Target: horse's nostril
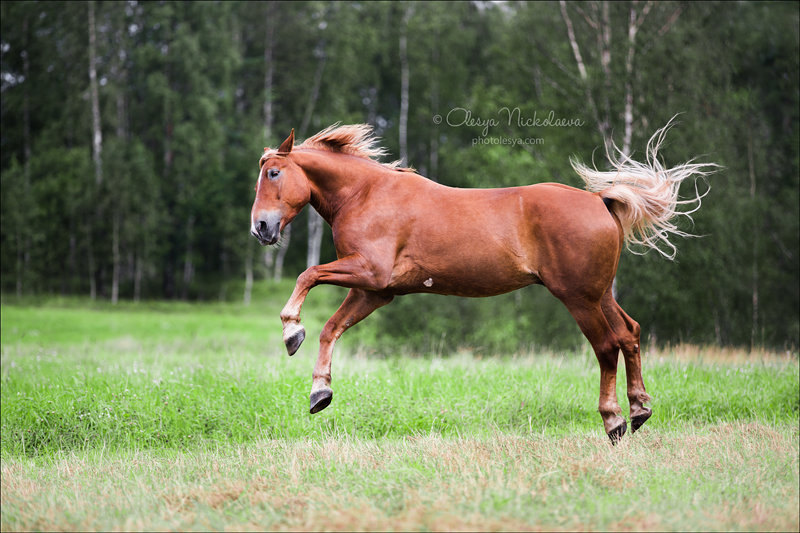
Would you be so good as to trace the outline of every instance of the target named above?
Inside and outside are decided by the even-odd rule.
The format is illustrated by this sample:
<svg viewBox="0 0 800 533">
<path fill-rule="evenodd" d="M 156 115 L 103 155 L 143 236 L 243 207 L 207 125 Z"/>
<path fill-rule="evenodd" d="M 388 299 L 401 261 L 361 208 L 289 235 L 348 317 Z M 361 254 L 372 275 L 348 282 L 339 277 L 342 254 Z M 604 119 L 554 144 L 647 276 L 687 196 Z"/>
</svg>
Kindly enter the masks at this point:
<svg viewBox="0 0 800 533">
<path fill-rule="evenodd" d="M 259 233 L 263 234 L 266 233 L 267 229 L 267 225 L 265 221 L 260 221 L 259 224 L 258 229 Z"/>
</svg>

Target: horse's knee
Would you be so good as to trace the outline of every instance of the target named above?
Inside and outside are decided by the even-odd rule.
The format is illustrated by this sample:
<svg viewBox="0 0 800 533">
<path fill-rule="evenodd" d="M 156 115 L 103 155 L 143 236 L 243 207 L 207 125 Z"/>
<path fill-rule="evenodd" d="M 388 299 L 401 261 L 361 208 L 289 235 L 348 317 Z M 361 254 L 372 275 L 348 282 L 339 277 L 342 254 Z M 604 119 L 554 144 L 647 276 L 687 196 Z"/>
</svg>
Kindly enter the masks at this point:
<svg viewBox="0 0 800 533">
<path fill-rule="evenodd" d="M 318 274 L 319 266 L 315 265 L 308 268 L 299 275 L 296 282 L 296 287 L 302 287 L 311 286 L 315 285 L 318 278 Z"/>
</svg>

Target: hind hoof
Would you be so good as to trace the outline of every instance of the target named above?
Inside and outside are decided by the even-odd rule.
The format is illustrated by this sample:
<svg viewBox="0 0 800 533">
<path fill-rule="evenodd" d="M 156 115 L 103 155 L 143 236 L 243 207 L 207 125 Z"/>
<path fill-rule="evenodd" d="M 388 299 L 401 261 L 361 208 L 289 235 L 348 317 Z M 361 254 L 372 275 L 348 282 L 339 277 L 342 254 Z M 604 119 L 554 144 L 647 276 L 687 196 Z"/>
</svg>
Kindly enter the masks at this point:
<svg viewBox="0 0 800 533">
<path fill-rule="evenodd" d="M 652 414 L 652 410 L 647 408 L 646 412 L 633 417 L 631 417 L 631 423 L 632 433 L 634 433 L 649 419 Z"/>
<path fill-rule="evenodd" d="M 612 445 L 616 445 L 621 439 L 627 431 L 627 424 L 623 418 L 623 422 L 615 428 L 610 431 L 607 435 L 611 441 Z"/>
<path fill-rule="evenodd" d="M 333 394 L 332 390 L 329 387 L 312 392 L 310 396 L 310 413 L 314 414 L 326 408 L 331 403 Z"/>
<path fill-rule="evenodd" d="M 294 324 L 289 327 L 285 334 L 284 341 L 289 355 L 291 356 L 295 354 L 304 340 L 305 336 L 305 330 L 303 326 L 298 324 Z"/>
</svg>

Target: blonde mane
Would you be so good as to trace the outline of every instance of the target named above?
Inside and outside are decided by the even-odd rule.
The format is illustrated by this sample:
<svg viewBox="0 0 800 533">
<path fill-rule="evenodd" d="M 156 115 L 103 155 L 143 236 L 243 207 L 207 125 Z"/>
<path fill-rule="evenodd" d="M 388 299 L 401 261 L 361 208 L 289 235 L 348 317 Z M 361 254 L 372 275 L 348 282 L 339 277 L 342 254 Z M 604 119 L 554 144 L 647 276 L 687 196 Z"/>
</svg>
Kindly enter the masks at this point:
<svg viewBox="0 0 800 533">
<path fill-rule="evenodd" d="M 300 149 L 311 149 L 324 150 L 329 152 L 346 154 L 370 160 L 393 170 L 415 172 L 413 168 L 401 166 L 400 160 L 389 163 L 381 163 L 378 159 L 388 154 L 388 150 L 378 145 L 379 138 L 374 136 L 373 127 L 367 124 L 341 125 L 335 123 L 307 139 L 295 148 Z M 269 157 L 278 153 L 276 149 L 265 150 L 263 157 Z"/>
</svg>

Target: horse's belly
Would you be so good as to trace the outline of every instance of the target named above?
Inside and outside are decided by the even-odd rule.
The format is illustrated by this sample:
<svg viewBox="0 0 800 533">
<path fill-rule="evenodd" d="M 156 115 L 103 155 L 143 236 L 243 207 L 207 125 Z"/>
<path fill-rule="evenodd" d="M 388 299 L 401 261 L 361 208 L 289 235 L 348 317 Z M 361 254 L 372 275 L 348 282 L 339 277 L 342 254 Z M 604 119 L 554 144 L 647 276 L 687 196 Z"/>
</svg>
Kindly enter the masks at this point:
<svg viewBox="0 0 800 533">
<path fill-rule="evenodd" d="M 430 293 L 471 297 L 479 297 L 492 296 L 505 293 L 536 283 L 540 283 L 538 275 L 524 268 L 512 268 L 493 262 L 457 260 L 450 264 L 431 264 L 424 266 L 414 265 L 409 268 L 395 269 L 390 285 L 391 289 L 398 294 L 417 293 Z"/>
</svg>

